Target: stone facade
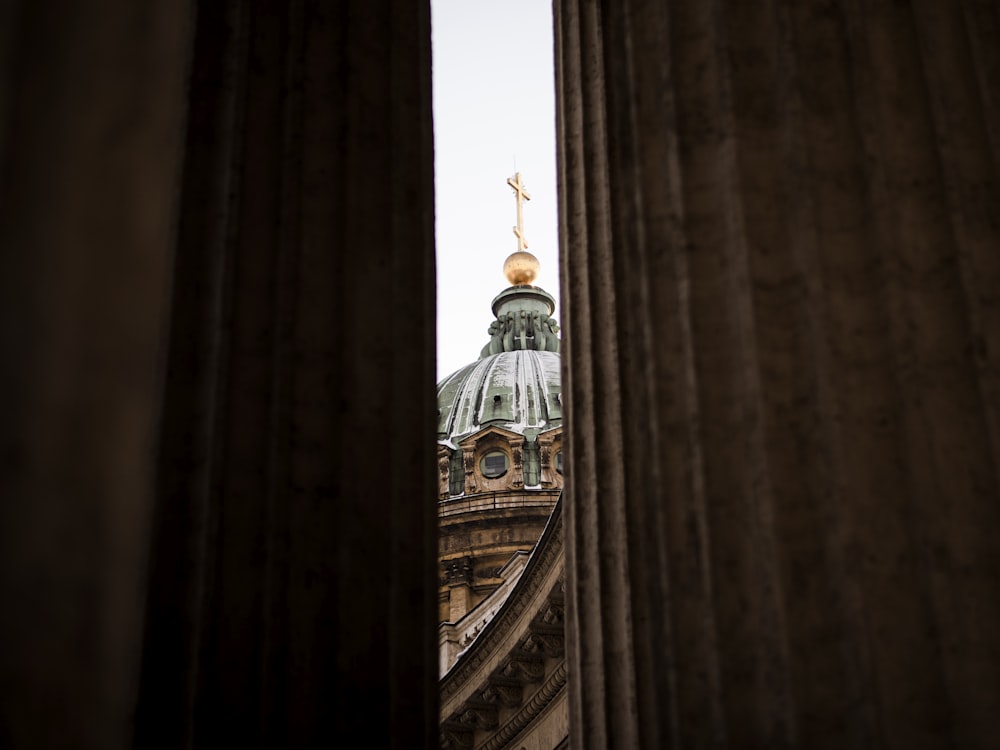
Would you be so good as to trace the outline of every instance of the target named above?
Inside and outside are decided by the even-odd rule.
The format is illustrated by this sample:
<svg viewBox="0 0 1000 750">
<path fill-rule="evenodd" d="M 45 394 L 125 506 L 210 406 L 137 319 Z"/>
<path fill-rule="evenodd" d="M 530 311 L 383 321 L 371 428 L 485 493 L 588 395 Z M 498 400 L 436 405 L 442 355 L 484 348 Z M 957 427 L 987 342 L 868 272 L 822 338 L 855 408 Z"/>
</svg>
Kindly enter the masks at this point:
<svg viewBox="0 0 1000 750">
<path fill-rule="evenodd" d="M 470 622 L 466 628 L 475 629 L 471 639 L 464 647 L 458 659 L 448 666 L 441 683 L 441 750 L 527 748 L 551 750 L 565 746 L 568 736 L 568 700 L 564 629 L 564 547 L 561 505 L 557 504 L 542 534 L 503 601 L 485 622 Z"/>
<path fill-rule="evenodd" d="M 558 350 L 557 326 L 551 316 L 555 303 L 545 291 L 527 284 L 508 288 L 495 297 L 492 308 L 498 319 L 487 330 L 492 342 L 483 348 L 478 361 L 446 377 L 438 385 L 438 414 L 439 618 L 451 628 L 493 596 L 499 587 L 509 588 L 499 573 L 515 555 L 530 551 L 538 540 L 563 487 L 563 475 L 557 466 L 561 452 L 562 436 Z M 545 316 L 547 336 L 532 321 L 541 311 Z M 506 323 L 509 317 L 516 325 Z"/>
<path fill-rule="evenodd" d="M 477 606 L 504 582 L 500 572 L 516 553 L 531 550 L 537 541 L 559 496 L 559 491 L 489 493 L 439 505 L 439 621 L 455 622 Z"/>
<path fill-rule="evenodd" d="M 443 695 L 452 697 L 442 706 L 441 748 L 555 747 L 567 739 L 568 705 L 564 656 L 561 513 L 554 512 L 563 488 L 561 384 L 553 298 L 541 289 L 515 281 L 533 279 L 538 263 L 532 254 L 522 250 L 508 257 L 505 268 L 516 266 L 519 276 L 492 301 L 496 321 L 489 327 L 490 343 L 481 350 L 479 362 L 443 379 L 438 385 L 439 547 L 439 650 Z M 486 662 L 494 672 L 486 679 L 478 669 Z M 534 623 L 526 634 L 519 624 L 526 617 Z"/>
<path fill-rule="evenodd" d="M 508 287 L 495 297 L 491 306 L 496 319 L 485 333 L 491 338 L 475 362 L 443 378 L 438 386 L 439 619 L 449 632 L 457 630 L 459 621 L 476 618 L 479 607 L 492 607 L 498 589 L 508 590 L 512 583 L 499 574 L 515 556 L 533 549 L 562 490 L 562 415 L 558 328 L 552 316 L 555 300 L 543 289 L 524 283 Z M 539 262 L 530 253 L 519 251 L 507 259 L 506 269 L 517 259 L 517 273 L 533 279 Z"/>
</svg>

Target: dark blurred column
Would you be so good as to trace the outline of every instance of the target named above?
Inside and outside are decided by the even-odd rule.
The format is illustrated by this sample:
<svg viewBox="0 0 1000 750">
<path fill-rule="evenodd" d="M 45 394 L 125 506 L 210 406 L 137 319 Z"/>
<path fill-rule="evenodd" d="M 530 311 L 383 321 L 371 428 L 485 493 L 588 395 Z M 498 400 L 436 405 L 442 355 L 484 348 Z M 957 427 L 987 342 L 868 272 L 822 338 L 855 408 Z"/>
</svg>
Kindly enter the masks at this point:
<svg viewBox="0 0 1000 750">
<path fill-rule="evenodd" d="M 434 366 L 433 191 L 428 8 L 420 3 L 205 2 L 195 8 L 93 0 L 68 9 L 53 3 L 5 3 L 0 10 L 0 326 L 4 351 L 0 445 L 0 744 L 13 747 L 291 746 L 418 747 L 436 746 Z"/>
<path fill-rule="evenodd" d="M 139 640 L 140 600 L 151 507 L 163 344 L 167 318 L 176 188 L 181 144 L 187 17 L 177 2 L 102 0 L 84 3 L 30 2 L 0 2 L 0 518 L 0 745 L 7 748 L 120 747 L 127 741 Z"/>
<path fill-rule="evenodd" d="M 427 4 L 398 1 L 329 3 L 228 1 L 199 3 L 195 24 L 176 263 L 146 632 L 136 739 L 140 747 L 427 747 L 436 744 L 436 578 L 433 199 L 429 24 Z"/>
<path fill-rule="evenodd" d="M 564 0 L 556 3 L 565 354 L 571 475 L 567 505 L 571 734 L 575 747 L 989 747 L 995 743 L 1000 694 L 1000 379 L 1000 44 L 1000 17 L 993 3 L 678 0 L 674 2 Z"/>
</svg>

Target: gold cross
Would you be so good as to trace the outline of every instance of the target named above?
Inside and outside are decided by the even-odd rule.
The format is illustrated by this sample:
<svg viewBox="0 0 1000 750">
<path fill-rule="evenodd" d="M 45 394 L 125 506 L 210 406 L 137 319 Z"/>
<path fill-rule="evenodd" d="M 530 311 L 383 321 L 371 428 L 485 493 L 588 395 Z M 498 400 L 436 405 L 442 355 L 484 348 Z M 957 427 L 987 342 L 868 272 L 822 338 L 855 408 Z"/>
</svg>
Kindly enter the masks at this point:
<svg viewBox="0 0 1000 750">
<path fill-rule="evenodd" d="M 508 178 L 506 183 L 514 189 L 516 195 L 517 209 L 517 225 L 512 229 L 517 239 L 519 252 L 527 249 L 528 245 L 524 237 L 523 226 L 523 202 L 531 198 L 525 189 L 521 181 L 521 177 L 518 171 L 513 178 Z"/>
</svg>

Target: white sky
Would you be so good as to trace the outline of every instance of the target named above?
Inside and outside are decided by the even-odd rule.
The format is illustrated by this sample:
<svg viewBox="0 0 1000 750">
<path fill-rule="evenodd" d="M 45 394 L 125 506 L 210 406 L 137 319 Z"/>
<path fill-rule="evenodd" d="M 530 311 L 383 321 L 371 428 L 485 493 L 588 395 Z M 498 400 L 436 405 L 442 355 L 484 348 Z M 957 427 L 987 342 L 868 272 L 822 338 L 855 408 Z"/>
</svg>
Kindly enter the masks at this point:
<svg viewBox="0 0 1000 750">
<path fill-rule="evenodd" d="M 437 380 L 475 360 L 488 340 L 487 329 L 493 318 L 489 303 L 509 285 L 501 270 L 506 257 L 517 249 L 512 228 L 516 222 L 515 194 L 505 181 L 518 171 L 531 198 L 524 206 L 524 228 L 529 250 L 542 264 L 536 284 L 557 298 L 555 317 L 561 324 L 559 309 L 553 53 L 551 3 L 547 0 L 431 0 L 437 275 Z"/>
</svg>

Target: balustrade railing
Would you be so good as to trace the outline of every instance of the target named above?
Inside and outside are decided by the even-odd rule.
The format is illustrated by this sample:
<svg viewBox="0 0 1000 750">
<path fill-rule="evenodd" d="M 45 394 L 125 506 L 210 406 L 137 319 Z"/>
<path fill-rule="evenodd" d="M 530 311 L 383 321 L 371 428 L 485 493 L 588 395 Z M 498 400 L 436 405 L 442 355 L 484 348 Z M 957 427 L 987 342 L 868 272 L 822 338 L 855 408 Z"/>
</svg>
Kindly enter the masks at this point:
<svg viewBox="0 0 1000 750">
<path fill-rule="evenodd" d="M 526 491 L 521 493 L 499 492 L 478 493 L 473 495 L 463 495 L 439 501 L 438 512 L 439 517 L 443 517 L 470 512 L 525 507 L 552 507 L 556 504 L 561 490 L 557 488 L 549 490 Z"/>
</svg>

